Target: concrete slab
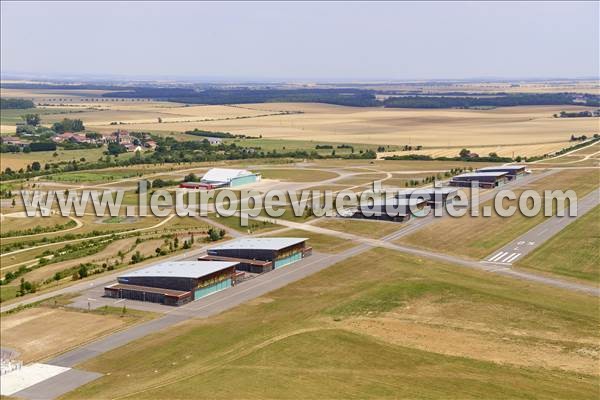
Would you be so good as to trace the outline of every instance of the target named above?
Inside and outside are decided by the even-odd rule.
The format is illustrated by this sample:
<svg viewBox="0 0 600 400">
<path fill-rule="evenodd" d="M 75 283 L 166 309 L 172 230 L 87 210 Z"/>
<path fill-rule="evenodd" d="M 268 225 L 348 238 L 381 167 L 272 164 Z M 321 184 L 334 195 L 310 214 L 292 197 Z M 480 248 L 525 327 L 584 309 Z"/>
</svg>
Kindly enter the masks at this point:
<svg viewBox="0 0 600 400">
<path fill-rule="evenodd" d="M 0 376 L 0 395 L 7 396 L 11 396 L 18 392 L 58 375 L 69 370 L 69 368 L 60 366 L 39 363 L 35 363 L 23 367 L 19 369 Z"/>
<path fill-rule="evenodd" d="M 102 376 L 102 374 L 72 369 L 69 370 L 13 394 L 18 398 L 32 400 L 51 400 L 56 398 Z"/>
</svg>

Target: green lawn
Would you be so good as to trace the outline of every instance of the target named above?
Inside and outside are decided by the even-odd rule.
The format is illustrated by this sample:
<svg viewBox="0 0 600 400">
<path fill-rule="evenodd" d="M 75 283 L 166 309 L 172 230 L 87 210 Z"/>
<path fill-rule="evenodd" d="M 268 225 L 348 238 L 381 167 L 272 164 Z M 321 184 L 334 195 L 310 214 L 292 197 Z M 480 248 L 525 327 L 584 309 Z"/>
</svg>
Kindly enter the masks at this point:
<svg viewBox="0 0 600 400">
<path fill-rule="evenodd" d="M 526 268 L 589 281 L 600 284 L 600 206 L 598 206 L 568 226 L 526 257 L 517 263 L 517 267 Z"/>
<path fill-rule="evenodd" d="M 146 337 L 84 363 L 79 368 L 103 373 L 102 377 L 66 395 L 63 399 L 104 399 L 108 398 L 165 399 L 209 398 L 214 399 L 292 399 L 403 398 L 510 399 L 598 399 L 598 376 L 572 370 L 587 365 L 592 369 L 597 362 L 598 324 L 597 301 L 593 297 L 540 286 L 399 254 L 390 250 L 378 249 L 361 254 L 304 279 L 211 318 L 191 321 Z M 449 353 L 431 350 L 426 346 L 401 344 L 410 328 L 436 329 L 439 333 L 456 335 L 450 342 L 441 334 L 431 345 L 445 345 Z M 391 320 L 406 324 L 404 329 L 384 331 L 382 336 L 354 330 L 352 322 L 385 326 Z M 499 363 L 491 356 L 469 351 L 473 336 L 489 342 L 491 350 L 498 348 Z M 501 349 L 509 343 L 516 351 L 503 354 Z M 548 354 L 564 361 L 544 363 Z M 521 352 L 538 354 L 521 359 Z M 514 363 L 504 361 L 503 357 L 514 357 Z M 569 364 L 571 358 L 581 363 Z"/>
</svg>

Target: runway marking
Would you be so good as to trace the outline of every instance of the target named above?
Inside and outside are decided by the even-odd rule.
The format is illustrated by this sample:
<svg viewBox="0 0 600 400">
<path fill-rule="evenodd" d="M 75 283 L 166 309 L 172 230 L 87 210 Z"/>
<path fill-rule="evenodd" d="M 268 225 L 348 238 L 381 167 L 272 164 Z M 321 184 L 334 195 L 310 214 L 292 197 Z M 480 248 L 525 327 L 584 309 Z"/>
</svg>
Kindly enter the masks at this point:
<svg viewBox="0 0 600 400">
<path fill-rule="evenodd" d="M 511 263 L 518 258 L 521 254 L 522 253 L 512 253 L 511 255 L 503 260 L 503 262 L 507 263 Z"/>
<path fill-rule="evenodd" d="M 508 254 L 507 252 L 501 252 L 488 259 L 488 261 L 493 262 L 499 260 L 501 258 L 502 258 Z"/>
</svg>

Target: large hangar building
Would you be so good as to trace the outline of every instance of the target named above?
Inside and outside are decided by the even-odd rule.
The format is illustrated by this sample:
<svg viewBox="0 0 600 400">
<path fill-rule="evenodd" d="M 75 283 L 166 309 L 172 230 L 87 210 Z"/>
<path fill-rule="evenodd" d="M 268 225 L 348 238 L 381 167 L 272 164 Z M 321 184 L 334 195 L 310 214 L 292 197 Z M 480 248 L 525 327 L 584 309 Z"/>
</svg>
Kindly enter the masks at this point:
<svg viewBox="0 0 600 400">
<path fill-rule="evenodd" d="M 519 178 L 523 176 L 527 173 L 525 166 L 517 165 L 509 165 L 507 166 L 503 166 L 487 167 L 481 168 L 477 170 L 478 173 L 499 172 L 506 172 L 506 176 L 507 180 L 511 181 L 515 179 Z"/>
<path fill-rule="evenodd" d="M 166 262 L 121 275 L 116 284 L 105 287 L 105 297 L 138 300 L 177 306 L 199 299 L 232 286 L 236 268 L 238 262 L 226 261 L 212 261 L 208 262 L 190 261 L 183 261 L 179 262 Z"/>
<path fill-rule="evenodd" d="M 445 187 L 420 188 L 403 190 L 396 194 L 395 198 L 402 199 L 411 199 L 409 198 L 417 199 L 421 198 L 426 201 L 428 206 L 435 208 L 451 202 L 456 194 L 457 194 L 459 189 L 452 187 L 445 186 Z"/>
<path fill-rule="evenodd" d="M 470 187 L 472 182 L 476 182 L 480 188 L 493 188 L 504 185 L 509 179 L 507 178 L 508 172 L 504 171 L 491 171 L 487 172 L 472 172 L 454 176 L 450 182 L 450 186 L 463 187 Z"/>
<path fill-rule="evenodd" d="M 280 237 L 282 238 L 243 238 L 219 245 L 208 250 L 206 255 L 199 258 L 199 260 L 218 261 L 229 261 L 238 263 L 235 269 L 255 273 L 264 273 L 296 262 L 308 256 L 312 253 L 312 248 L 306 245 L 307 238 Z"/>
<path fill-rule="evenodd" d="M 261 175 L 247 170 L 239 169 L 211 168 L 201 179 L 201 183 L 213 187 L 235 187 L 257 182 L 261 181 Z"/>
</svg>

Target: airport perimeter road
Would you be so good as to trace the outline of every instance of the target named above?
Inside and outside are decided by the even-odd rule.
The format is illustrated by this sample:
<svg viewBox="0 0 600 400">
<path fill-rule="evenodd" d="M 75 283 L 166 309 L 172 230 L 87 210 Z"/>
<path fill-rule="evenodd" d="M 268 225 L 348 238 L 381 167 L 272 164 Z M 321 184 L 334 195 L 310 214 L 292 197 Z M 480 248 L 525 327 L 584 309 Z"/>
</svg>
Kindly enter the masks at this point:
<svg viewBox="0 0 600 400">
<path fill-rule="evenodd" d="M 518 238 L 486 257 L 482 262 L 495 265 L 508 266 L 527 255 L 559 232 L 572 222 L 584 215 L 600 203 L 600 190 L 596 190 L 586 196 L 578 202 L 578 211 L 577 216 L 573 217 L 566 215 L 563 217 L 554 216 L 533 228 Z"/>
</svg>

